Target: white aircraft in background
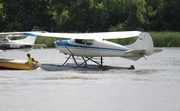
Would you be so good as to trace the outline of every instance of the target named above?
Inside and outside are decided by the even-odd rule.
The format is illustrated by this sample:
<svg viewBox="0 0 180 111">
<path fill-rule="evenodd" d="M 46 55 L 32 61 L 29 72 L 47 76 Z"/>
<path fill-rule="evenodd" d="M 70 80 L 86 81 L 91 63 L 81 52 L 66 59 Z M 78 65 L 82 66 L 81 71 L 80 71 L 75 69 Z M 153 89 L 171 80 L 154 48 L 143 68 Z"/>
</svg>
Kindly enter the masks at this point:
<svg viewBox="0 0 180 111">
<path fill-rule="evenodd" d="M 32 50 L 31 49 L 35 42 L 36 38 L 36 36 L 27 36 L 26 38 L 17 40 L 12 40 L 8 38 L 15 37 L 23 36 L 23 33 L 19 32 L 20 33 L 16 32 L 3 32 L 5 33 L 0 33 L 0 50 L 12 50 L 14 49 L 26 51 Z"/>
<path fill-rule="evenodd" d="M 36 46 L 37 47 L 45 47 L 45 45 L 43 44 L 35 44 L 35 43 L 37 36 L 27 36 L 25 38 L 16 40 L 12 40 L 9 38 L 17 37 L 21 37 L 26 36 L 23 33 L 24 32 L 3 32 L 1 33 L 0 34 L 0 50 L 4 51 L 7 50 L 11 50 L 15 49 L 17 50 L 28 51 L 32 49 L 32 47 Z M 36 31 L 38 29 L 34 29 L 37 27 L 35 25 L 32 30 L 32 31 Z M 40 32 L 39 30 L 38 32 Z"/>
<path fill-rule="evenodd" d="M 28 32 L 24 32 L 25 35 L 32 36 L 42 36 L 47 37 L 62 38 L 66 38 L 71 40 L 58 40 L 56 41 L 56 45 L 60 52 L 69 55 L 69 56 L 63 65 L 65 65 L 69 59 L 71 56 L 78 67 L 84 64 L 87 65 L 87 61 L 92 60 L 90 61 L 94 62 L 100 66 L 103 66 L 103 57 L 120 57 L 132 60 L 137 60 L 143 57 L 148 56 L 155 53 L 155 52 L 159 52 L 163 50 L 159 49 L 154 49 L 154 46 L 153 41 L 149 33 L 145 32 L 135 31 L 124 31 L 120 32 L 110 32 L 90 33 L 44 33 Z M 120 39 L 125 38 L 136 37 L 138 36 L 137 40 L 132 44 L 126 45 L 122 45 L 118 44 L 108 41 L 105 40 L 108 39 Z M 83 62 L 82 63 L 78 63 L 76 58 L 73 56 L 81 56 L 83 60 Z M 92 57 L 100 57 L 100 62 L 98 62 Z"/>
</svg>

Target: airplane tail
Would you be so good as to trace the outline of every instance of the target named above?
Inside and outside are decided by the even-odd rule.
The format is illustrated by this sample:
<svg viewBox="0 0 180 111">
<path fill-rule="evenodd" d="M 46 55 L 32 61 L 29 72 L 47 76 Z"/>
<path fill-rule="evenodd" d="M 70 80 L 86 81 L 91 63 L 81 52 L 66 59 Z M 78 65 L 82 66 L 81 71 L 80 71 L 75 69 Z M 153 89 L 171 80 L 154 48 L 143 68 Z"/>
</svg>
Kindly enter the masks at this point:
<svg viewBox="0 0 180 111">
<path fill-rule="evenodd" d="M 154 46 L 152 38 L 149 33 L 145 32 L 142 32 L 138 37 L 136 41 L 132 44 L 127 46 L 129 48 L 134 49 L 127 52 L 128 53 L 139 54 L 143 56 L 146 55 L 150 55 L 154 53 Z"/>
<path fill-rule="evenodd" d="M 17 40 L 12 40 L 14 41 L 18 43 L 19 43 L 27 45 L 34 45 L 37 37 L 38 36 L 28 35 L 26 38 Z M 38 26 L 34 26 L 31 31 L 40 31 L 41 30 Z"/>
<path fill-rule="evenodd" d="M 36 40 L 37 36 L 27 36 L 26 38 L 17 40 L 13 40 L 13 42 L 19 43 L 27 45 L 34 45 L 34 44 Z"/>
</svg>

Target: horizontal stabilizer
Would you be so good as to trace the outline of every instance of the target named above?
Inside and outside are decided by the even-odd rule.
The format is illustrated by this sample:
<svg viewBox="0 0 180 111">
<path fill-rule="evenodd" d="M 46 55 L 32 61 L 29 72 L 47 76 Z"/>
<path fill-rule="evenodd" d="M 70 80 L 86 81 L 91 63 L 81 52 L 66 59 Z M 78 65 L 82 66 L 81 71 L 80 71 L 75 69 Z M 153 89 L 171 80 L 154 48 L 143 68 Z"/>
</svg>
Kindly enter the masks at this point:
<svg viewBox="0 0 180 111">
<path fill-rule="evenodd" d="M 0 38 L 8 37 L 11 36 L 12 37 L 16 35 L 19 36 L 24 36 L 24 33 L 22 32 L 2 32 L 4 33 L 0 33 Z"/>
<path fill-rule="evenodd" d="M 7 35 L 6 37 L 10 38 L 15 37 L 22 37 L 27 35 Z"/>
<path fill-rule="evenodd" d="M 146 50 L 129 50 L 124 53 L 126 54 L 130 53 L 135 54 L 139 54 L 143 55 L 144 54 Z"/>
<path fill-rule="evenodd" d="M 161 52 L 163 50 L 161 49 L 154 49 L 153 52 L 156 53 Z"/>
</svg>

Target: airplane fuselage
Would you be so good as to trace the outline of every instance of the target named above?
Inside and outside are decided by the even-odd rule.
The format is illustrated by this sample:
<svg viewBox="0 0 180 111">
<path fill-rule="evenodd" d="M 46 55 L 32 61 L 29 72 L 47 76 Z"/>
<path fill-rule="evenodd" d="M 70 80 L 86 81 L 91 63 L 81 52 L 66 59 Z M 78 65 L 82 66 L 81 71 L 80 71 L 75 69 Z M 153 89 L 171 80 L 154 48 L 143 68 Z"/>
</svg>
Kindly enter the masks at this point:
<svg viewBox="0 0 180 111">
<path fill-rule="evenodd" d="M 136 60 L 143 56 L 142 55 L 136 54 L 130 54 L 132 53 L 126 54 L 126 50 L 127 51 L 131 49 L 124 46 L 114 43 L 104 40 L 94 40 L 76 39 L 69 39 L 71 40 L 67 40 L 57 41 L 56 44 L 59 51 L 65 54 L 69 55 L 73 54 L 75 56 L 79 56 L 96 57 L 121 57 L 128 58 L 134 60 Z"/>
<path fill-rule="evenodd" d="M 74 56 L 80 56 L 84 59 L 85 58 L 100 57 L 102 63 L 102 57 L 121 57 L 132 60 L 137 60 L 141 58 L 142 57 L 148 56 L 154 53 L 154 46 L 152 38 L 149 33 L 145 32 L 133 31 L 124 31 L 120 32 L 110 32 L 90 33 L 33 33 L 25 32 L 24 34 L 28 35 L 29 36 L 41 36 L 59 38 L 65 38 L 69 39 L 70 37 L 70 40 L 60 40 L 56 41 L 56 46 L 59 50 L 61 52 L 70 56 L 68 58 L 66 61 L 71 57 L 71 55 L 75 62 L 75 60 Z M 107 41 L 105 40 L 110 39 L 120 39 L 134 37 L 136 36 L 137 37 L 136 41 L 134 43 L 126 45 L 126 46 Z"/>
<path fill-rule="evenodd" d="M 26 45 L 14 43 L 2 43 L 4 44 L 0 44 L 0 49 L 3 50 L 10 50 L 14 49 L 23 50 L 29 50 L 33 47 L 30 45 Z"/>
</svg>

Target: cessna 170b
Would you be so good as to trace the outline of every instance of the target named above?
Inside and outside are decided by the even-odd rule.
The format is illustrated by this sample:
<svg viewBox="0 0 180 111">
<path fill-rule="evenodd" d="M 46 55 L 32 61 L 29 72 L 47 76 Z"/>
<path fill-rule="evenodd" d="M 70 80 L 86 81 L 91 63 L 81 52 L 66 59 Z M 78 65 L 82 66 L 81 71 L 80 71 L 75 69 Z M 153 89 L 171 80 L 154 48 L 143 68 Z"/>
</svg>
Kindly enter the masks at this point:
<svg viewBox="0 0 180 111">
<path fill-rule="evenodd" d="M 145 32 L 135 31 L 124 31 L 120 32 L 110 32 L 90 33 L 44 33 L 28 32 L 24 32 L 25 35 L 32 36 L 42 36 L 47 37 L 62 38 L 66 38 L 70 40 L 58 40 L 56 41 L 56 45 L 60 52 L 69 55 L 69 56 L 63 65 L 68 61 L 70 57 L 72 57 L 77 66 L 81 66 L 83 64 L 87 65 L 87 61 L 91 60 L 92 61 L 96 63 L 100 66 L 103 66 L 103 57 L 120 57 L 132 60 L 137 60 L 143 57 L 148 56 L 156 52 L 159 52 L 163 50 L 159 49 L 154 49 L 154 46 L 153 41 L 149 33 Z M 132 44 L 126 45 L 122 45 L 118 44 L 108 41 L 105 40 L 108 39 L 114 39 L 129 38 L 131 37 L 137 37 L 137 40 Z M 82 63 L 78 63 L 74 56 L 81 56 L 83 60 L 83 62 Z M 92 58 L 94 57 L 100 57 L 100 62 L 98 62 Z"/>
</svg>

